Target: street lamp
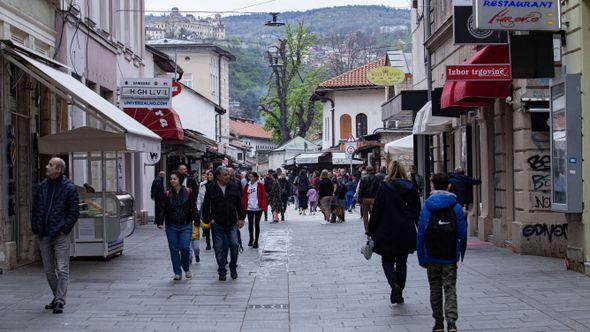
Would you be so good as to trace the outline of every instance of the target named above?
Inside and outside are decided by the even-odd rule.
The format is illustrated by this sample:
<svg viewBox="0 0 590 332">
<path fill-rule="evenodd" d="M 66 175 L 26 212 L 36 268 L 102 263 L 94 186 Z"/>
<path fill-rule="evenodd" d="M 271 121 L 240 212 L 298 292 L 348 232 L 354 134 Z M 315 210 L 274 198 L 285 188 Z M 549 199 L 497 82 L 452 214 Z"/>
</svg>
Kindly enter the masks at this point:
<svg viewBox="0 0 590 332">
<path fill-rule="evenodd" d="M 272 12 L 268 14 L 272 16 L 272 20 L 267 21 L 265 24 L 267 26 L 274 27 L 283 26 L 286 24 L 283 22 L 279 22 L 278 20 L 278 16 L 281 14 L 277 12 Z"/>
</svg>

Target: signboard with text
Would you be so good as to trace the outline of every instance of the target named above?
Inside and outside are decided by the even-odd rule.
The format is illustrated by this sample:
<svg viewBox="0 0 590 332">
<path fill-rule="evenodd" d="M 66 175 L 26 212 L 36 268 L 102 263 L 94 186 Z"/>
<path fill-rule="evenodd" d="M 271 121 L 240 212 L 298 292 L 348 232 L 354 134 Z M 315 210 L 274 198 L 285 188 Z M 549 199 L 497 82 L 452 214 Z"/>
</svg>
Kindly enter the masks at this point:
<svg viewBox="0 0 590 332">
<path fill-rule="evenodd" d="M 379 86 L 392 86 L 400 83 L 405 80 L 405 73 L 400 69 L 388 66 L 384 66 L 382 67 L 378 67 L 371 70 L 367 73 L 367 80 L 372 83 Z"/>
<path fill-rule="evenodd" d="M 542 31 L 558 31 L 560 28 L 560 20 L 559 1 L 554 0 L 475 0 L 474 5 L 476 26 L 478 29 L 499 30 Z"/>
<path fill-rule="evenodd" d="M 454 44 L 458 45 L 469 44 L 479 45 L 500 44 L 508 44 L 508 33 L 504 31 L 486 30 L 478 29 L 475 24 L 475 19 L 473 13 L 473 8 L 470 3 L 469 5 L 465 6 L 454 5 L 453 10 L 453 22 Z"/>
<path fill-rule="evenodd" d="M 511 71 L 510 64 L 468 64 L 466 65 L 448 65 L 446 68 L 446 81 L 507 81 L 511 80 Z"/>
<path fill-rule="evenodd" d="M 124 78 L 120 87 L 121 97 L 121 108 L 171 108 L 172 84 L 172 80 L 169 78 Z"/>
</svg>

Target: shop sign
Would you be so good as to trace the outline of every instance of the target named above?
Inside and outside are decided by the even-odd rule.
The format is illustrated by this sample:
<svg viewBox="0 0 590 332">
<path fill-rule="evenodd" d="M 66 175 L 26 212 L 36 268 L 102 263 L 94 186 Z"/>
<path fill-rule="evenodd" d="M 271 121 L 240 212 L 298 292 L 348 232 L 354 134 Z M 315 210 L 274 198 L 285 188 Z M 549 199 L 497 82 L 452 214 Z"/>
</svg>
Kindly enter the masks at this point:
<svg viewBox="0 0 590 332">
<path fill-rule="evenodd" d="M 374 68 L 367 73 L 367 80 L 372 83 L 378 86 L 392 86 L 400 83 L 405 80 L 405 73 L 400 69 L 388 66 L 384 66 L 382 67 Z"/>
<path fill-rule="evenodd" d="M 468 64 L 466 65 L 448 65 L 446 68 L 446 77 L 447 81 L 507 81 L 511 80 L 511 75 L 510 64 Z"/>
<path fill-rule="evenodd" d="M 458 45 L 465 44 L 485 45 L 494 44 L 508 44 L 508 37 L 507 32 L 503 31 L 487 30 L 478 29 L 475 23 L 475 19 L 473 13 L 473 8 L 470 4 L 466 6 L 462 5 L 454 5 L 453 10 L 453 24 L 454 44 Z"/>
<path fill-rule="evenodd" d="M 121 93 L 121 104 L 123 108 L 171 108 L 172 84 L 172 80 L 169 78 L 126 78 L 122 80 L 122 84 L 120 89 Z"/>
<path fill-rule="evenodd" d="M 161 153 L 157 152 L 148 152 L 144 153 L 144 163 L 147 165 L 154 165 L 158 163 L 160 161 L 161 157 Z"/>
<path fill-rule="evenodd" d="M 477 29 L 502 30 L 539 31 L 558 31 L 560 28 L 560 20 L 559 1 L 555 0 L 475 0 L 474 5 L 476 24 Z"/>
</svg>

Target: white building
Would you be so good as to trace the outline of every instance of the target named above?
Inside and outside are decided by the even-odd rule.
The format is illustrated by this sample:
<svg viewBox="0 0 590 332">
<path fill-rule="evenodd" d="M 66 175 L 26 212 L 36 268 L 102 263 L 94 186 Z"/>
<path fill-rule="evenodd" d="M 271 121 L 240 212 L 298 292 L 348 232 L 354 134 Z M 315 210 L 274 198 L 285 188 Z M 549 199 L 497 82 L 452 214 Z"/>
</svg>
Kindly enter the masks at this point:
<svg viewBox="0 0 590 332">
<path fill-rule="evenodd" d="M 328 80 L 320 84 L 316 91 L 324 99 L 322 149 L 327 149 L 338 146 L 352 136 L 357 139 L 365 135 L 373 133 L 377 129 L 383 127 L 381 112 L 381 106 L 386 100 L 386 92 L 384 86 L 377 86 L 366 80 L 367 72 L 374 68 L 385 66 L 385 58 L 383 58 L 356 68 Z"/>
<path fill-rule="evenodd" d="M 302 153 L 306 153 L 319 151 L 321 148 L 320 146 L 299 136 L 297 136 L 280 146 L 270 152 L 268 156 L 268 168 L 273 169 L 282 168 L 286 161 Z"/>
<path fill-rule="evenodd" d="M 203 18 L 190 15 L 183 16 L 180 12 L 178 8 L 174 7 L 169 15 L 159 17 L 147 23 L 145 32 L 148 39 L 160 39 L 168 36 L 171 37 L 191 40 L 214 39 L 220 40 L 225 39 L 225 27 L 221 19 L 221 15 L 217 14 L 213 17 L 207 17 Z"/>
</svg>

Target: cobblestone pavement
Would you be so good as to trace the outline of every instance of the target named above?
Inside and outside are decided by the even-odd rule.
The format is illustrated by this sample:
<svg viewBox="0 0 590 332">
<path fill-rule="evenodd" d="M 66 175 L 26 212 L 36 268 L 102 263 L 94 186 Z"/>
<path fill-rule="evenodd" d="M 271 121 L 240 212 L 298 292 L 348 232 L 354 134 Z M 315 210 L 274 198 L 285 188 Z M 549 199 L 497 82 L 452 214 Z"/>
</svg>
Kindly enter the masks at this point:
<svg viewBox="0 0 590 332">
<path fill-rule="evenodd" d="M 237 281 L 218 282 L 213 252 L 202 250 L 201 263 L 192 265 L 193 279 L 173 282 L 165 234 L 151 226 L 141 226 L 128 241 L 123 255 L 108 261 L 73 261 L 66 310 L 63 315 L 54 315 L 42 307 L 52 299 L 40 265 L 26 266 L 0 275 L 0 329 L 17 330 L 105 330 L 128 331 L 146 330 L 229 331 L 428 331 L 432 327 L 425 270 L 419 267 L 415 255 L 410 256 L 407 288 L 405 294 L 406 304 L 399 306 L 389 304 L 389 289 L 382 271 L 378 255 L 367 262 L 358 251 L 363 243 L 362 225 L 357 214 L 349 214 L 347 223 L 324 225 L 320 223 L 321 216 L 300 216 L 291 211 L 287 222 L 275 225 L 262 222 L 261 247 L 257 250 L 246 247 L 240 256 Z M 459 268 L 459 330 L 498 330 L 541 331 L 590 330 L 590 278 L 564 270 L 563 260 L 520 255 L 482 243 L 474 242 L 469 245 L 465 263 Z M 247 242 L 247 228 L 243 228 L 241 237 Z"/>
</svg>

